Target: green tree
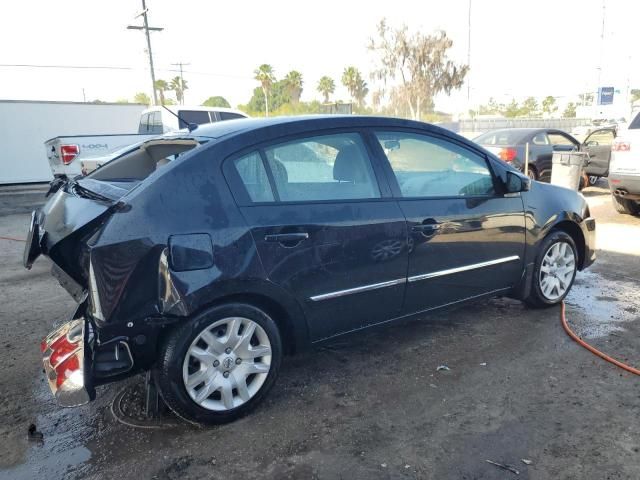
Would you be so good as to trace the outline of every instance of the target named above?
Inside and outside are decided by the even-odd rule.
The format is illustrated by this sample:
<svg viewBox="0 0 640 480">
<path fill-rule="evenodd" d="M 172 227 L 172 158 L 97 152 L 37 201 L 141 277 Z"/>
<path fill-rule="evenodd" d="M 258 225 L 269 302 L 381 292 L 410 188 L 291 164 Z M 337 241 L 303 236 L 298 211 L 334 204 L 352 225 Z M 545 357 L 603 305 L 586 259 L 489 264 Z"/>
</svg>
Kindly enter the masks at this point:
<svg viewBox="0 0 640 480">
<path fill-rule="evenodd" d="M 282 106 L 291 102 L 290 94 L 285 80 L 280 80 L 271 85 L 269 93 L 269 112 L 272 113 Z M 261 87 L 256 87 L 253 92 L 251 99 L 246 106 L 253 112 L 266 112 L 266 100 L 264 92 Z"/>
<path fill-rule="evenodd" d="M 230 108 L 230 104 L 229 103 L 224 97 L 220 96 L 212 96 L 205 100 L 202 104 L 204 106 L 213 107 L 217 107 Z"/>
<path fill-rule="evenodd" d="M 333 79 L 327 76 L 320 77 L 317 87 L 317 91 L 321 93 L 324 99 L 324 103 L 329 103 L 329 96 L 335 92 L 335 83 Z"/>
<path fill-rule="evenodd" d="M 356 85 L 355 96 L 356 102 L 359 108 L 363 108 L 365 103 L 365 99 L 369 91 L 368 86 L 366 82 L 363 78 L 359 78 Z"/>
<path fill-rule="evenodd" d="M 273 84 L 275 81 L 275 77 L 273 69 L 271 65 L 267 64 L 261 64 L 254 72 L 254 79 L 260 82 L 261 87 L 264 95 L 265 115 L 269 117 L 269 93 Z"/>
<path fill-rule="evenodd" d="M 170 81 L 169 88 L 175 92 L 177 102 L 180 104 L 184 104 L 184 94 L 188 87 L 187 82 L 183 80 L 181 76 L 176 76 Z"/>
<path fill-rule="evenodd" d="M 539 109 L 537 101 L 534 97 L 527 97 L 522 104 L 519 111 L 518 116 L 528 117 L 535 116 L 539 115 Z"/>
<path fill-rule="evenodd" d="M 150 105 L 151 101 L 150 96 L 143 92 L 139 92 L 137 93 L 136 93 L 133 99 L 135 103 L 143 104 L 146 105 Z"/>
<path fill-rule="evenodd" d="M 358 83 L 361 79 L 361 75 L 357 68 L 353 66 L 345 67 L 342 77 L 342 83 L 347 89 L 351 97 L 352 101 L 354 101 L 356 96 L 356 91 Z"/>
<path fill-rule="evenodd" d="M 576 116 L 576 104 L 573 102 L 569 102 L 566 107 L 563 113 L 563 117 L 566 118 L 575 118 Z"/>
<path fill-rule="evenodd" d="M 301 94 L 303 90 L 303 81 L 302 74 L 296 70 L 292 70 L 285 76 L 284 80 L 290 99 L 291 103 L 295 105 L 299 102 Z"/>
<path fill-rule="evenodd" d="M 432 35 L 424 35 L 419 32 L 410 34 L 406 26 L 393 30 L 387 26 L 386 20 L 382 19 L 378 25 L 378 38 L 370 41 L 369 50 L 377 55 L 379 65 L 373 76 L 385 85 L 400 82 L 397 93 L 407 103 L 413 119 L 419 119 L 423 109 L 432 107 L 434 96 L 441 92 L 449 93 L 454 89 L 458 89 L 462 86 L 469 67 L 465 65 L 459 65 L 449 60 L 447 53 L 454 43 L 443 30 Z"/>
<path fill-rule="evenodd" d="M 555 98 L 552 96 L 546 96 L 542 101 L 542 112 L 550 115 L 557 111 L 558 109 Z"/>
<path fill-rule="evenodd" d="M 502 112 L 505 117 L 509 118 L 513 118 L 518 117 L 521 111 L 521 107 L 518 104 L 514 98 L 509 104 L 505 106 L 503 112 Z"/>
<path fill-rule="evenodd" d="M 157 91 L 160 98 L 161 105 L 165 105 L 166 104 L 165 97 L 165 92 L 169 91 L 170 89 L 168 82 L 164 80 L 160 79 L 156 80 L 154 85 L 156 90 Z"/>
</svg>

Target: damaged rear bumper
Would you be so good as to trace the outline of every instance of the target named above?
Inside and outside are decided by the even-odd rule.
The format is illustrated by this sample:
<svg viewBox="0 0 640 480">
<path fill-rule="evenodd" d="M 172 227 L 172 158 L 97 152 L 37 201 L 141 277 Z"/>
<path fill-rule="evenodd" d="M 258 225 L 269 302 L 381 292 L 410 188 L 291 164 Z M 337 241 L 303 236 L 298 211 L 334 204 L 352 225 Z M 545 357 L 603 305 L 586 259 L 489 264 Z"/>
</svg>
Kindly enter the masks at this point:
<svg viewBox="0 0 640 480">
<path fill-rule="evenodd" d="M 41 343 L 41 348 L 45 373 L 51 390 L 60 406 L 67 407 L 73 407 L 83 405 L 95 398 L 95 392 L 89 379 L 90 365 L 88 353 L 88 346 L 90 329 L 85 318 L 77 318 L 65 323 L 56 330 L 50 333 Z"/>
</svg>

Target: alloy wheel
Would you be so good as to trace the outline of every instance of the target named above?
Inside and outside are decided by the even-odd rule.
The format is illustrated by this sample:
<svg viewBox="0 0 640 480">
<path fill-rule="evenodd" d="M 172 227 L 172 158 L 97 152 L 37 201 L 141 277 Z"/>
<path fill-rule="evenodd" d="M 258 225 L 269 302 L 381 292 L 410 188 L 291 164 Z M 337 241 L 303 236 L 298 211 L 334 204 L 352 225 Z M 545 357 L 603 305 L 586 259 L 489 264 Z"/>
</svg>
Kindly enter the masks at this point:
<svg viewBox="0 0 640 480">
<path fill-rule="evenodd" d="M 264 383 L 270 370 L 272 350 L 268 335 L 262 327 L 250 319 L 238 317 L 228 317 L 220 320 L 207 327 L 193 340 L 186 353 L 183 363 L 183 380 L 186 391 L 193 401 L 203 408 L 216 411 L 224 411 L 239 407 L 255 396 Z"/>
<path fill-rule="evenodd" d="M 565 242 L 556 242 L 551 245 L 545 254 L 540 269 L 539 279 L 540 289 L 545 298 L 551 301 L 557 300 L 565 294 L 571 285 L 576 268 L 576 261 L 575 254 L 571 246 Z"/>
</svg>

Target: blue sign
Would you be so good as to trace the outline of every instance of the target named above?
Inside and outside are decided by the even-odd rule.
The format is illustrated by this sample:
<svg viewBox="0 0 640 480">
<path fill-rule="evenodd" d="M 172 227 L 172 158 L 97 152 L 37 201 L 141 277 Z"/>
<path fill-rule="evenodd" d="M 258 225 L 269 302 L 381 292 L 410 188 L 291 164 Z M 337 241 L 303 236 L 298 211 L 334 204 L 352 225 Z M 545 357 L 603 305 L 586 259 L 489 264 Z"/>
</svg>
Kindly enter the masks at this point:
<svg viewBox="0 0 640 480">
<path fill-rule="evenodd" d="M 600 87 L 598 90 L 598 105 L 609 105 L 613 104 L 614 92 L 614 87 Z"/>
</svg>

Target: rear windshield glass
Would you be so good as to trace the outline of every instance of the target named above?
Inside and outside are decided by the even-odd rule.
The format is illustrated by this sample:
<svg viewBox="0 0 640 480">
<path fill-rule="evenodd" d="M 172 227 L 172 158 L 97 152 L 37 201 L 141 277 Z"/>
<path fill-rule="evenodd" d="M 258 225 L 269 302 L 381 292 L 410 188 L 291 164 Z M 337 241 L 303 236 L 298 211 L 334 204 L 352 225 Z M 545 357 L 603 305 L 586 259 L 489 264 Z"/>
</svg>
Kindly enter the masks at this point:
<svg viewBox="0 0 640 480">
<path fill-rule="evenodd" d="M 203 124 L 212 123 L 208 111 L 200 111 L 180 110 L 178 114 L 180 118 L 179 125 L 180 123 L 180 129 L 188 128 L 188 124 L 193 123 L 199 125 Z"/>
<path fill-rule="evenodd" d="M 483 145 L 513 145 L 519 143 L 524 135 L 523 132 L 511 130 L 500 130 L 498 131 L 489 132 L 481 135 L 473 140 L 477 143 Z"/>
</svg>

